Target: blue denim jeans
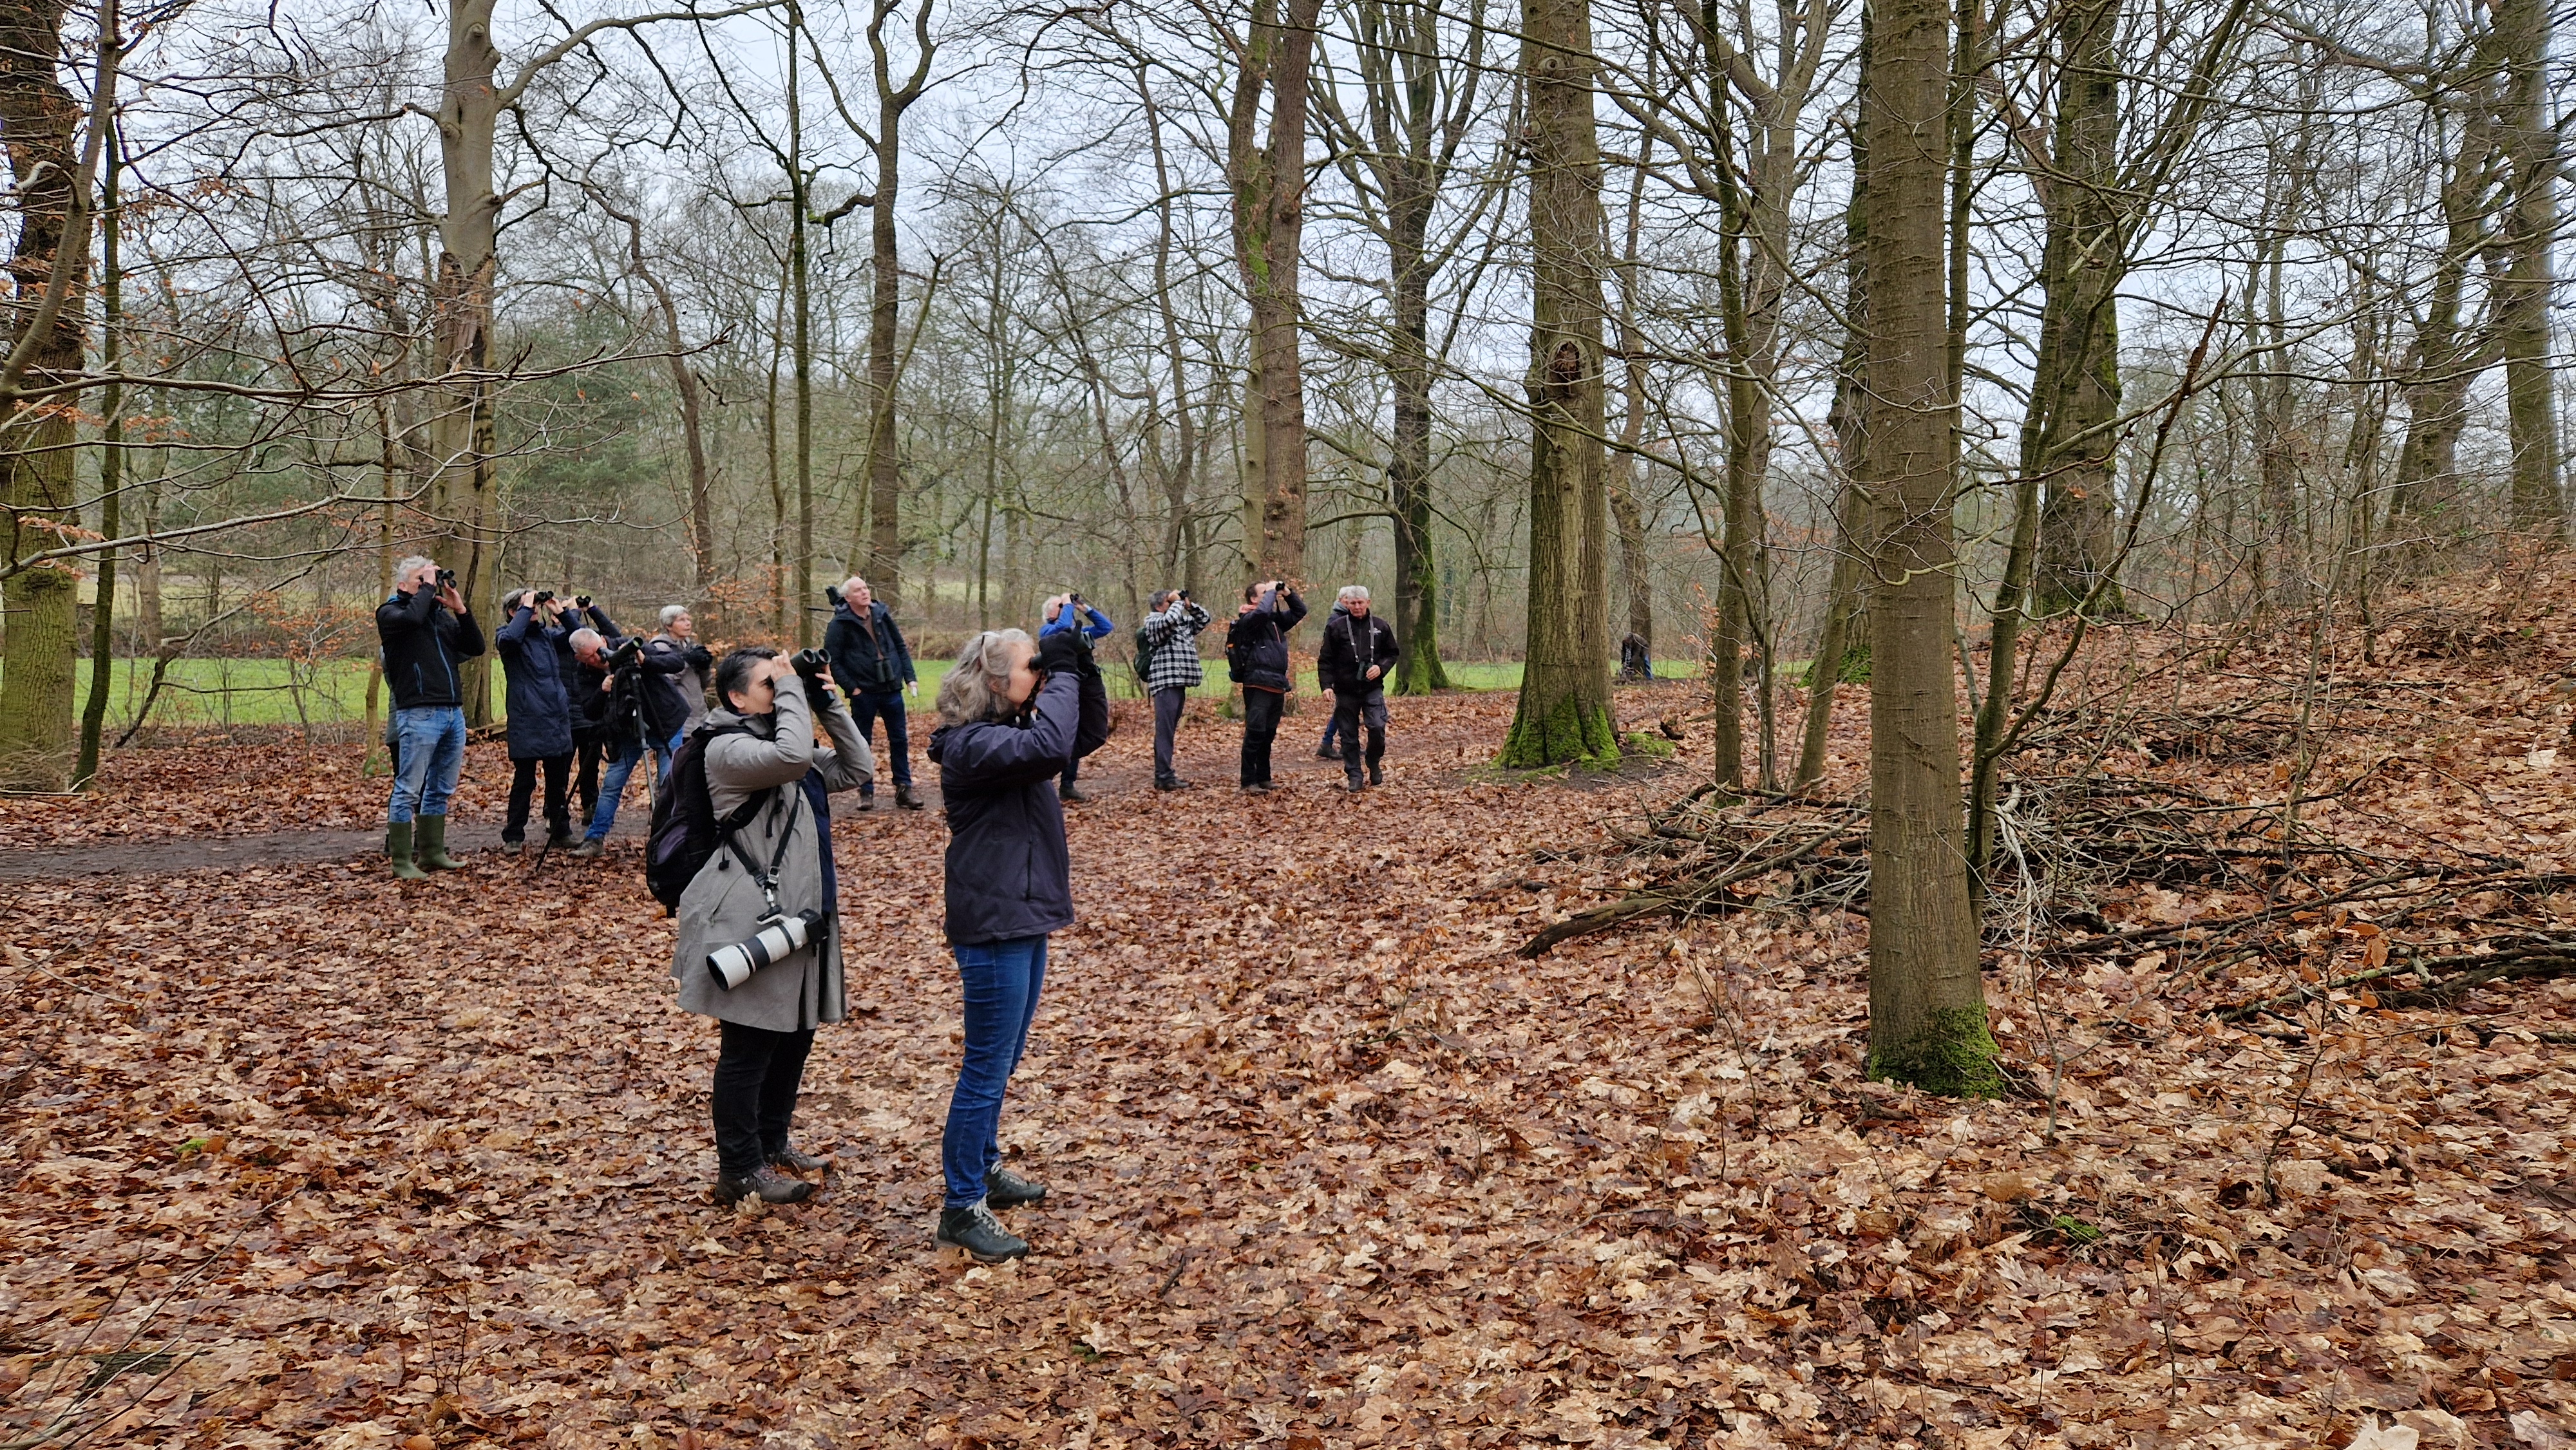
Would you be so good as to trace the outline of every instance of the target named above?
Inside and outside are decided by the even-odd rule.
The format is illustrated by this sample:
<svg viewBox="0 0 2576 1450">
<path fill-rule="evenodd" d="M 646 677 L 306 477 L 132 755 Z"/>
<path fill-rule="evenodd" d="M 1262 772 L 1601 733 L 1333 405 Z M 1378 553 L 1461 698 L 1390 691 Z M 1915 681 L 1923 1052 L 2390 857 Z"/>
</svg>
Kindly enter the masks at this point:
<svg viewBox="0 0 2576 1450">
<path fill-rule="evenodd" d="M 621 742 L 609 746 L 612 753 L 605 769 L 597 807 L 585 834 L 590 841 L 604 840 L 613 826 L 623 792 L 644 753 L 643 747 L 633 742 Z"/>
<path fill-rule="evenodd" d="M 653 747 L 656 764 L 656 788 L 666 785 L 678 750 L 686 737 L 686 727 L 674 732 L 668 741 L 655 743 Z"/>
<path fill-rule="evenodd" d="M 463 764 L 466 729 L 464 713 L 459 706 L 424 706 L 395 710 L 394 725 L 397 770 L 387 820 L 394 825 L 409 822 L 417 815 L 444 816 Z"/>
<path fill-rule="evenodd" d="M 963 988 L 964 1056 L 943 1134 L 942 1153 L 946 1208 L 965 1207 L 984 1200 L 986 1175 L 1001 1160 L 998 1127 L 1007 1082 L 1022 1058 L 1045 972 L 1048 937 L 1041 935 L 954 946 Z"/>
</svg>

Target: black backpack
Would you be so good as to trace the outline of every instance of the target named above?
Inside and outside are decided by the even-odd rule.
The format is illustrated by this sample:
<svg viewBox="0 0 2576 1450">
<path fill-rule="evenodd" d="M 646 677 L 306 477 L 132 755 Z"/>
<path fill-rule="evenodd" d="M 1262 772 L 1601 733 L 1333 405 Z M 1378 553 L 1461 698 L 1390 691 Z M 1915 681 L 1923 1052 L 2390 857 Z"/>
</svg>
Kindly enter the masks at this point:
<svg viewBox="0 0 2576 1450">
<path fill-rule="evenodd" d="M 1242 623 L 1245 615 L 1229 625 L 1226 652 L 1229 680 L 1238 684 L 1246 682 L 1252 670 L 1253 644 L 1246 638 Z"/>
<path fill-rule="evenodd" d="M 1156 648 L 1146 634 L 1144 626 L 1140 625 L 1136 631 L 1136 641 L 1133 664 L 1133 670 L 1140 684 L 1150 689 L 1152 663 Z"/>
<path fill-rule="evenodd" d="M 774 792 L 761 791 L 720 821 L 715 816 L 706 778 L 704 757 L 707 743 L 719 735 L 749 733 L 748 726 L 738 723 L 722 726 L 704 723 L 689 733 L 674 756 L 667 784 L 655 795 L 646 855 L 646 882 L 653 897 L 673 916 L 682 895 L 706 863 L 733 833 L 749 823 Z"/>
</svg>

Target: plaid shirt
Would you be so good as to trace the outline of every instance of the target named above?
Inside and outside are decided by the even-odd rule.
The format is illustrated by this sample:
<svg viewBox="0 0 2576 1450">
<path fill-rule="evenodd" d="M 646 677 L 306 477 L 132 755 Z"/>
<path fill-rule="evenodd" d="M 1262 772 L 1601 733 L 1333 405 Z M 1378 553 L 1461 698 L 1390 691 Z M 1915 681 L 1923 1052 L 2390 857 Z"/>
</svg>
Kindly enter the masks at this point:
<svg viewBox="0 0 2576 1450">
<path fill-rule="evenodd" d="M 1148 691 L 1197 688 L 1204 680 L 1195 637 L 1212 623 L 1209 611 L 1194 602 L 1179 599 L 1165 612 L 1147 617 L 1139 631 L 1152 650 L 1146 677 Z"/>
</svg>

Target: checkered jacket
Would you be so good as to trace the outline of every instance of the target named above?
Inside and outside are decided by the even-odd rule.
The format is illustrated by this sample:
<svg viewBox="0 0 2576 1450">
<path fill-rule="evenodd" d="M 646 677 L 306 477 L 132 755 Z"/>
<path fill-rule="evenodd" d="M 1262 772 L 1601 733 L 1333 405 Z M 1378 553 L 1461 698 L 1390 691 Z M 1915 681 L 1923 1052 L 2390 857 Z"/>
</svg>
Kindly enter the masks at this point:
<svg viewBox="0 0 2576 1450">
<path fill-rule="evenodd" d="M 1192 601 L 1176 600 L 1167 611 L 1147 617 L 1138 630 L 1151 652 L 1145 683 L 1149 692 L 1167 689 L 1188 689 L 1200 686 L 1204 679 L 1195 637 L 1212 623 L 1208 610 Z"/>
</svg>

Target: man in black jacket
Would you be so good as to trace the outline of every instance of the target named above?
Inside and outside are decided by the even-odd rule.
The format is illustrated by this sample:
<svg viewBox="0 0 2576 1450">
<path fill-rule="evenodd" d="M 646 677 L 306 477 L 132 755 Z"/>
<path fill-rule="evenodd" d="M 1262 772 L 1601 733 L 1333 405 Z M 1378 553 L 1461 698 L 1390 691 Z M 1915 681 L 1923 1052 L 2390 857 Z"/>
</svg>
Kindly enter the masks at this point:
<svg viewBox="0 0 2576 1450">
<path fill-rule="evenodd" d="M 1361 730 L 1366 727 L 1366 785 L 1383 785 L 1382 761 L 1387 720 L 1383 681 L 1398 659 L 1398 642 L 1389 624 L 1371 615 L 1369 591 L 1362 585 L 1348 585 L 1339 590 L 1336 614 L 1324 630 L 1318 656 L 1319 686 L 1332 692 L 1348 792 L 1358 794 L 1363 788 Z"/>
<path fill-rule="evenodd" d="M 398 766 L 389 807 L 386 851 L 396 877 L 415 880 L 427 870 L 451 869 L 461 864 L 446 853 L 447 803 L 462 770 L 466 730 L 459 661 L 481 655 L 487 645 L 482 631 L 469 612 L 451 574 L 424 556 L 404 559 L 396 570 L 396 591 L 376 611 L 385 679 L 391 691 Z"/>
<path fill-rule="evenodd" d="M 1248 793 L 1266 793 L 1271 790 L 1271 750 L 1291 682 L 1290 657 L 1285 635 L 1307 616 L 1307 607 L 1296 591 L 1279 580 L 1247 585 L 1237 617 L 1229 626 L 1227 643 L 1230 674 L 1243 691 L 1245 731 L 1241 752 L 1239 786 Z"/>
<path fill-rule="evenodd" d="M 888 747 L 877 759 L 891 768 L 898 808 L 921 809 L 922 803 L 912 790 L 905 705 L 906 693 L 918 698 L 917 675 L 905 640 L 887 605 L 874 600 L 867 580 L 854 575 L 844 581 L 834 598 L 835 613 L 826 630 L 824 647 L 834 679 L 843 690 L 860 737 L 870 738 L 875 720 L 884 719 Z M 874 810 L 874 777 L 860 787 L 858 810 Z"/>
</svg>

